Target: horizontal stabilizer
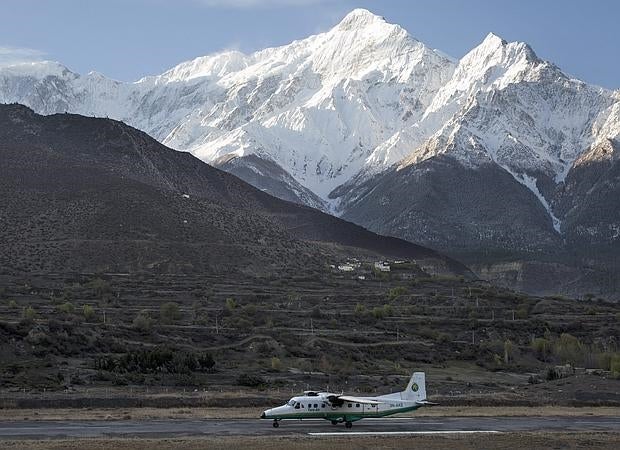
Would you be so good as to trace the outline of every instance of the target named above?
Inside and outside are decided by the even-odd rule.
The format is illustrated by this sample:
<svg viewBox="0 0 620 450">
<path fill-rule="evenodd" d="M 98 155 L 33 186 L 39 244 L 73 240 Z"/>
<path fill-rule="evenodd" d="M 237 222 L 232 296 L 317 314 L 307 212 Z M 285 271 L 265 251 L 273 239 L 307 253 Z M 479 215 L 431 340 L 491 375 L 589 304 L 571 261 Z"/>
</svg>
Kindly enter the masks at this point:
<svg viewBox="0 0 620 450">
<path fill-rule="evenodd" d="M 425 400 L 420 400 L 422 401 L 418 401 L 414 402 L 418 405 L 423 406 L 436 406 L 440 404 L 432 402 Z"/>
</svg>

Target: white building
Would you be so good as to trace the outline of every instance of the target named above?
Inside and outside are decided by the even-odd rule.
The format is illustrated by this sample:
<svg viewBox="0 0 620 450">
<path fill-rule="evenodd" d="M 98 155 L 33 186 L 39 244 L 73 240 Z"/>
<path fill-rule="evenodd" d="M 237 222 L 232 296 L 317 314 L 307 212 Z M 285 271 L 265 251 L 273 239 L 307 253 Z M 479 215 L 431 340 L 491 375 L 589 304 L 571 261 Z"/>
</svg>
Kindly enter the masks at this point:
<svg viewBox="0 0 620 450">
<path fill-rule="evenodd" d="M 382 261 L 378 261 L 374 263 L 374 265 L 375 269 L 380 271 L 383 272 L 390 272 L 391 269 L 389 263 Z"/>
</svg>

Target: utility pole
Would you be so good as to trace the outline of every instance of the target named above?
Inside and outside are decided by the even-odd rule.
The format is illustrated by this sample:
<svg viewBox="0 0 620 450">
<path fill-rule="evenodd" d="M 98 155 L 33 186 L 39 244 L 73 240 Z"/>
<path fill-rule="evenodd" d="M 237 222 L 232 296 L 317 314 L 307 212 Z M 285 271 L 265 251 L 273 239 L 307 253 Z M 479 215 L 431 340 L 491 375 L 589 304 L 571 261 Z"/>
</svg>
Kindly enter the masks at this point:
<svg viewBox="0 0 620 450">
<path fill-rule="evenodd" d="M 475 345 L 475 330 L 472 330 L 472 345 Z"/>
<path fill-rule="evenodd" d="M 216 330 L 216 334 L 219 334 L 218 320 L 218 316 L 216 311 L 215 321 L 216 319 L 215 326 Z"/>
</svg>

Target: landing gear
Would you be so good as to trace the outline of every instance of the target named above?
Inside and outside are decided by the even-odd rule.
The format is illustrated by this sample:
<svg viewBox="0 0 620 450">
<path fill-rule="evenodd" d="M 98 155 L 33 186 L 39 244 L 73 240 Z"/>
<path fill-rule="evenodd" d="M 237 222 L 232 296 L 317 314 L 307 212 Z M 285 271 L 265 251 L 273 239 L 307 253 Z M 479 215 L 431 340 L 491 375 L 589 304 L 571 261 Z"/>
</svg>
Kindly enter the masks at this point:
<svg viewBox="0 0 620 450">
<path fill-rule="evenodd" d="M 331 420 L 331 424 L 334 425 L 334 426 L 339 424 L 339 421 L 335 420 Z"/>
<path fill-rule="evenodd" d="M 279 426 L 278 420 L 274 420 L 272 425 L 274 428 L 278 428 Z"/>
<path fill-rule="evenodd" d="M 345 422 L 345 427 L 348 429 L 352 428 L 352 422 L 348 421 Z"/>
</svg>

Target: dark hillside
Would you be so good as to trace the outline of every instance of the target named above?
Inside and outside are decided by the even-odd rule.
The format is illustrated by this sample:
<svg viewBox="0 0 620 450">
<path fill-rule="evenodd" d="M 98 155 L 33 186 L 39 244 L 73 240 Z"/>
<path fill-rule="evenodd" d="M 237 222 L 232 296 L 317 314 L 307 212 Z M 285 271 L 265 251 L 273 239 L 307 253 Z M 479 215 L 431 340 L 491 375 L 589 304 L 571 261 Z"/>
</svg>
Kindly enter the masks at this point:
<svg viewBox="0 0 620 450">
<path fill-rule="evenodd" d="M 249 270 L 255 273 L 268 273 L 277 268 L 321 270 L 328 261 L 361 252 L 371 257 L 390 256 L 424 261 L 423 266 L 441 272 L 470 274 L 464 266 L 431 250 L 397 239 L 379 236 L 360 227 L 312 209 L 277 199 L 220 170 L 213 168 L 187 153 L 174 151 L 160 144 L 144 133 L 117 121 L 66 114 L 41 116 L 20 105 L 1 105 L 0 110 L 0 202 L 1 238 L 4 243 L 0 263 L 6 272 L 125 272 L 148 271 L 175 273 L 233 270 Z M 335 244 L 330 246 L 316 245 L 310 241 Z"/>
</svg>

